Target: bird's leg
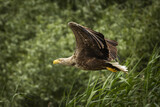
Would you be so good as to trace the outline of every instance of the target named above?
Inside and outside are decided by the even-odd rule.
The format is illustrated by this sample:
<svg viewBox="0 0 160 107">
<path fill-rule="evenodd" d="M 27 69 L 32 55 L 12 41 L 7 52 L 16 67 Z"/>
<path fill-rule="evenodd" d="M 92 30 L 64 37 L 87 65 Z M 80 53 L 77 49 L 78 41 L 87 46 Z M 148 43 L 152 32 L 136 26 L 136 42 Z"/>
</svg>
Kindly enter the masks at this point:
<svg viewBox="0 0 160 107">
<path fill-rule="evenodd" d="M 107 67 L 106 68 L 106 69 L 113 72 L 117 72 L 117 70 L 113 68 Z"/>
</svg>

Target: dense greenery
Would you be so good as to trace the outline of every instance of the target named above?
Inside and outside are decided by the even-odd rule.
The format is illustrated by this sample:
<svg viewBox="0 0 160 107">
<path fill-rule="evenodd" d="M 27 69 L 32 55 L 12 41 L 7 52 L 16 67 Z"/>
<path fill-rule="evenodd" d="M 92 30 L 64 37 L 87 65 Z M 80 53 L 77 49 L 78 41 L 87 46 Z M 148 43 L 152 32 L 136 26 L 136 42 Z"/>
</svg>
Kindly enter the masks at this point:
<svg viewBox="0 0 160 107">
<path fill-rule="evenodd" d="M 12 106 L 19 107 L 43 107 L 49 105 L 50 107 L 54 106 L 102 106 L 100 107 L 109 106 L 156 106 L 160 105 L 160 23 L 160 0 L 89 0 L 79 1 L 73 0 L 64 0 L 66 1 L 56 0 L 0 0 L 0 87 L 0 106 L 8 107 Z M 118 46 L 120 62 L 128 67 L 130 73 L 127 75 L 122 72 L 112 73 L 106 70 L 100 71 L 86 71 L 70 67 L 52 64 L 53 60 L 60 57 L 69 57 L 74 51 L 75 45 L 75 41 L 73 33 L 68 27 L 67 22 L 74 21 L 81 24 L 103 33 L 106 38 L 112 39 L 118 41 L 119 45 Z"/>
</svg>

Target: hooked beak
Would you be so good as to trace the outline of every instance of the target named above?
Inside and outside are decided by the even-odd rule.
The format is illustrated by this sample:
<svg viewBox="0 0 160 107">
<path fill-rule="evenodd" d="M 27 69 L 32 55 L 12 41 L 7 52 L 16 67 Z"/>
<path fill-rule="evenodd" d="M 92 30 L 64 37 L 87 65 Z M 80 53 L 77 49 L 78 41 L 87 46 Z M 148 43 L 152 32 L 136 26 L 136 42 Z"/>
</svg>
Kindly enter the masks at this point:
<svg viewBox="0 0 160 107">
<path fill-rule="evenodd" d="M 53 63 L 54 64 L 59 64 L 60 62 L 60 60 L 56 59 L 58 60 L 54 60 Z"/>
</svg>

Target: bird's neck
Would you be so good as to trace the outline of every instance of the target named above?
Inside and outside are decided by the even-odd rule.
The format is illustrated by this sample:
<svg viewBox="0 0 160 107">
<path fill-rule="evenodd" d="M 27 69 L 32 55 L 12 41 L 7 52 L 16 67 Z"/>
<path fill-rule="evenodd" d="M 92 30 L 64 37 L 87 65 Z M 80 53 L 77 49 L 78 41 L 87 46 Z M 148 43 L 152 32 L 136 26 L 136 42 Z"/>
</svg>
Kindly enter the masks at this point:
<svg viewBox="0 0 160 107">
<path fill-rule="evenodd" d="M 74 66 L 75 65 L 75 61 L 73 57 L 75 56 L 71 56 L 67 58 L 63 58 L 63 63 L 61 64 L 66 65 Z"/>
</svg>

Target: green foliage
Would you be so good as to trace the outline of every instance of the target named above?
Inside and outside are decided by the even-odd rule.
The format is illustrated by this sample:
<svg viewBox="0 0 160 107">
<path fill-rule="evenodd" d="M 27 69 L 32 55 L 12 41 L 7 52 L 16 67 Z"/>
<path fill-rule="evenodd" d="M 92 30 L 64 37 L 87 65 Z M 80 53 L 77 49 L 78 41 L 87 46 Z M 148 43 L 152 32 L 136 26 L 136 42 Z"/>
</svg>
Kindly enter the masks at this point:
<svg viewBox="0 0 160 107">
<path fill-rule="evenodd" d="M 159 66 L 159 48 L 153 52 L 155 45 L 160 46 L 160 30 L 160 4 L 159 0 L 142 0 L 141 2 L 138 0 L 93 0 L 87 1 L 67 0 L 63 1 L 49 0 L 0 0 L 0 87 L 0 106 L 31 107 L 37 106 L 42 107 L 49 105 L 52 106 L 75 106 L 77 105 L 82 106 L 86 105 L 87 106 L 126 106 L 130 105 L 143 106 L 159 105 L 158 100 L 160 96 L 159 87 L 159 77 L 160 73 Z M 96 71 L 92 72 L 59 65 L 52 65 L 53 60 L 60 57 L 67 57 L 73 54 L 75 47 L 75 39 L 73 34 L 66 24 L 70 21 L 74 21 L 81 24 L 103 33 L 106 38 L 112 39 L 118 41 L 119 43 L 118 49 L 121 62 L 126 62 L 126 64 L 129 68 L 129 75 L 125 75 L 122 73 L 118 73 L 114 74 L 107 71 Z"/>
</svg>

